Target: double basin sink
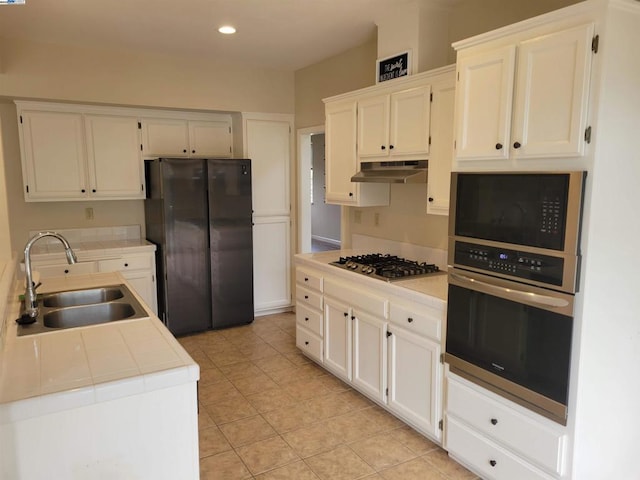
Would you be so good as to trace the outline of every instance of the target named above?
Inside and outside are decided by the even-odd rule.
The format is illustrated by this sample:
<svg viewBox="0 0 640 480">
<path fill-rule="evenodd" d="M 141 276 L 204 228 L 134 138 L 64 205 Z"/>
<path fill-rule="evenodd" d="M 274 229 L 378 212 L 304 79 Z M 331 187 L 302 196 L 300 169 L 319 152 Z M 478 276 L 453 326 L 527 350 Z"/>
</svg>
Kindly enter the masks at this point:
<svg viewBox="0 0 640 480">
<path fill-rule="evenodd" d="M 39 314 L 34 324 L 18 325 L 18 336 L 48 332 L 62 329 L 93 325 L 114 321 L 148 317 L 147 313 L 126 285 L 121 284 L 94 288 L 56 292 L 38 295 Z"/>
</svg>

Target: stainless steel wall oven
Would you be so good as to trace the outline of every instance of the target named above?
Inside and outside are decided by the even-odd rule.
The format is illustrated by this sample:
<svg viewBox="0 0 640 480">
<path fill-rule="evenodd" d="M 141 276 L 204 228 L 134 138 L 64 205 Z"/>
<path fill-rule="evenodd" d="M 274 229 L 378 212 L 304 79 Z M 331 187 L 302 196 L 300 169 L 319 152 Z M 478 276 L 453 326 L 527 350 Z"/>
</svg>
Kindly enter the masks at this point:
<svg viewBox="0 0 640 480">
<path fill-rule="evenodd" d="M 578 287 L 580 258 L 579 244 L 585 172 L 459 173 L 452 174 L 448 256 L 449 280 L 446 351 L 445 358 L 454 372 L 562 424 L 566 424 L 573 321 L 574 294 Z"/>
</svg>

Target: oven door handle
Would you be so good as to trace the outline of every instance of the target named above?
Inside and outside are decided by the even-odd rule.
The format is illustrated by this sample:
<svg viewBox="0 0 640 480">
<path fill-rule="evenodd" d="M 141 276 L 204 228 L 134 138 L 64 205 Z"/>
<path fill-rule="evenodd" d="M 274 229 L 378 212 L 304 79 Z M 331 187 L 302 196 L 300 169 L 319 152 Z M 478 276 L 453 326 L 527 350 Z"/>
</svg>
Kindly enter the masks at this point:
<svg viewBox="0 0 640 480">
<path fill-rule="evenodd" d="M 459 274 L 455 273 L 450 273 L 451 278 L 463 283 L 470 285 L 476 285 L 480 287 L 486 292 L 495 292 L 504 298 L 545 307 L 561 308 L 569 306 L 569 302 L 565 299 L 544 295 L 532 292 L 519 290 L 495 285 Z"/>
</svg>

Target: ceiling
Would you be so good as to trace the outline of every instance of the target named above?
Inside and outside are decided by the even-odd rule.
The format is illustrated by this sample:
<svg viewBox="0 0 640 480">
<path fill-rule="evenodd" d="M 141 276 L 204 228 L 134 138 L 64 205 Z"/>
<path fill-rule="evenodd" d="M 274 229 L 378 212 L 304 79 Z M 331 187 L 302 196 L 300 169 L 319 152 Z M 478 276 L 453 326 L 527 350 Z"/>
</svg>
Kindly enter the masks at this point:
<svg viewBox="0 0 640 480">
<path fill-rule="evenodd" d="M 25 5 L 0 5 L 0 35 L 9 41 L 28 39 L 40 42 L 71 44 L 91 48 L 101 48 L 203 57 L 237 64 L 285 70 L 297 70 L 362 44 L 372 38 L 376 31 L 375 21 L 391 8 L 397 8 L 414 0 L 139 0 L 117 1 L 91 0 L 27 0 Z M 237 34 L 229 36 L 218 34 L 217 28 L 227 22 L 237 27 Z M 425 0 L 442 3 L 443 0 Z"/>
</svg>

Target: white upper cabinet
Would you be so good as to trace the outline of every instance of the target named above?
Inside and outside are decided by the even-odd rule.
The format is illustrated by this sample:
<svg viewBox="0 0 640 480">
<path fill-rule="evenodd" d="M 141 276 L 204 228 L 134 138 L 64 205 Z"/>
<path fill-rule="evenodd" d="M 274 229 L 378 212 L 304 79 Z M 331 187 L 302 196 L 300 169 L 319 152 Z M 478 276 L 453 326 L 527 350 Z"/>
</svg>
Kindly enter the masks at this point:
<svg viewBox="0 0 640 480">
<path fill-rule="evenodd" d="M 222 158 L 232 156 L 232 143 L 231 126 L 229 122 L 225 121 L 188 121 L 191 156 L 192 155 Z"/>
<path fill-rule="evenodd" d="M 143 135 L 142 143 L 144 156 L 158 156 L 187 157 L 189 154 L 189 135 L 187 121 L 178 119 L 154 118 L 143 118 L 141 122 Z"/>
<path fill-rule="evenodd" d="M 492 160 L 525 158 L 574 157 L 583 155 L 586 141 L 589 83 L 591 68 L 591 46 L 594 30 L 593 23 L 528 38 L 524 36 L 512 44 L 492 49 L 485 45 L 479 50 L 469 48 L 458 53 L 458 90 L 456 104 L 456 160 Z"/>
<path fill-rule="evenodd" d="M 344 102 L 327 103 L 325 111 L 325 123 L 326 134 L 325 138 L 326 160 L 326 199 L 328 203 L 339 203 L 347 205 L 357 203 L 356 189 L 357 185 L 350 181 L 351 177 L 357 172 L 356 133 L 356 101 L 346 101 Z"/>
<path fill-rule="evenodd" d="M 422 86 L 388 94 L 363 99 L 358 102 L 358 154 L 359 158 L 372 157 L 396 157 L 419 156 L 423 158 L 429 151 L 430 96 L 431 90 L 429 85 Z"/>
<path fill-rule="evenodd" d="M 140 152 L 140 144 L 138 124 L 136 116 L 100 115 L 87 114 L 69 107 L 43 104 L 29 104 L 25 102 L 17 102 L 26 201 L 64 201 L 98 199 L 144 199 L 143 167 Z"/>
<path fill-rule="evenodd" d="M 428 213 L 448 214 L 448 188 L 452 157 L 453 120 L 440 104 L 436 113 L 432 111 L 436 84 L 446 83 L 452 92 L 455 84 L 453 65 L 396 80 L 325 99 L 326 202 L 350 206 L 387 206 L 390 201 L 390 187 L 388 183 L 352 182 L 351 178 L 359 171 L 363 162 L 429 160 L 429 170 L 433 163 L 439 163 L 442 169 L 436 168 L 435 178 L 444 185 L 432 187 L 440 205 Z M 434 150 L 436 136 L 440 139 L 438 148 Z M 452 98 L 442 102 L 449 101 L 453 110 Z"/>
<path fill-rule="evenodd" d="M 510 46 L 498 50 L 471 57 L 461 58 L 458 62 L 457 127 L 456 132 L 456 158 L 461 159 L 500 159 L 509 157 L 510 126 L 515 62 L 515 47 Z"/>
<path fill-rule="evenodd" d="M 68 113 L 52 111 L 19 110 L 20 136 L 25 201 L 67 200 L 86 196 L 87 188 L 85 142 L 82 115 L 78 113 Z"/>
<path fill-rule="evenodd" d="M 514 124 L 512 130 L 512 146 L 516 155 L 522 157 L 576 156 L 584 153 L 587 119 L 589 84 L 592 54 L 591 47 L 594 29 L 593 24 L 589 24 L 523 42 L 519 46 L 515 101 L 514 108 Z"/>
<path fill-rule="evenodd" d="M 327 102 L 325 109 L 325 125 L 326 199 L 326 203 L 359 206 L 389 205 L 389 186 L 381 184 L 364 184 L 351 182 L 351 177 L 357 173 L 359 166 L 356 149 L 357 129 L 357 100 L 345 100 L 347 101 Z"/>
<path fill-rule="evenodd" d="M 145 157 L 156 157 L 160 156 L 171 157 L 207 157 L 226 158 L 232 156 L 232 137 L 230 120 L 190 120 L 178 118 L 143 118 L 141 122 L 143 135 L 143 153 Z"/>
<path fill-rule="evenodd" d="M 139 145 L 140 139 L 137 118 L 129 117 L 102 115 L 84 115 L 87 144 L 87 151 L 90 195 L 95 198 L 144 198 L 143 165 L 140 154 Z"/>
<path fill-rule="evenodd" d="M 453 74 L 443 81 L 432 84 L 433 99 L 431 109 L 432 122 L 431 127 L 431 133 L 432 139 L 428 173 L 427 192 L 428 197 L 427 214 L 449 215 L 450 177 L 453 159 L 453 136 L 455 89 L 455 83 Z"/>
</svg>

